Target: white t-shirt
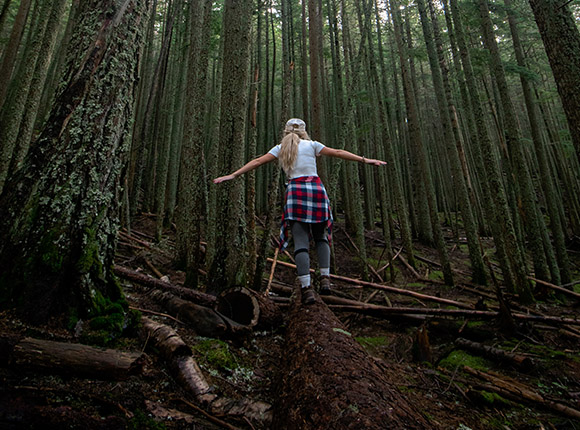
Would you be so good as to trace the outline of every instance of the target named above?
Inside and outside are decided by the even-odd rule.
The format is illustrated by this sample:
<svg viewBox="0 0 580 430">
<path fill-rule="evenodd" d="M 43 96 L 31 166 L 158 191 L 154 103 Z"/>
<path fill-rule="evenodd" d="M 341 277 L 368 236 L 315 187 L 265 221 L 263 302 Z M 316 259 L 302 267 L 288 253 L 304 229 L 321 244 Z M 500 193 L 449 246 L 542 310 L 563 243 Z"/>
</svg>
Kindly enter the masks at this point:
<svg viewBox="0 0 580 430">
<path fill-rule="evenodd" d="M 321 143 L 316 141 L 304 140 L 300 140 L 298 147 L 298 152 L 296 161 L 292 169 L 287 172 L 288 179 L 292 179 L 304 176 L 317 176 L 316 157 L 320 155 L 320 151 L 326 146 Z M 279 143 L 268 152 L 278 158 L 281 146 Z"/>
</svg>

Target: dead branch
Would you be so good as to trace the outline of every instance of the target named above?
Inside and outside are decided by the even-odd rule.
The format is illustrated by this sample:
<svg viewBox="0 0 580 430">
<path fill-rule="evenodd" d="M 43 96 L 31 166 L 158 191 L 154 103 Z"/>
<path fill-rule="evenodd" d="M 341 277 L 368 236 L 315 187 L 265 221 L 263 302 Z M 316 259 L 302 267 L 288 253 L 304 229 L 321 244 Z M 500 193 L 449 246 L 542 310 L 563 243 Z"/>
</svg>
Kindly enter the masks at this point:
<svg viewBox="0 0 580 430">
<path fill-rule="evenodd" d="M 473 305 L 442 298 L 433 296 L 426 295 L 412 291 L 397 288 L 380 284 L 373 283 L 337 275 L 332 274 L 329 276 L 333 279 L 339 280 L 353 284 L 370 287 L 403 295 L 410 296 L 420 299 L 431 301 L 453 306 L 464 309 L 473 309 Z M 290 267 L 295 268 L 295 265 L 288 263 L 279 261 L 278 264 Z M 271 261 L 270 257 L 267 261 Z M 312 268 L 310 272 L 313 272 Z"/>
</svg>

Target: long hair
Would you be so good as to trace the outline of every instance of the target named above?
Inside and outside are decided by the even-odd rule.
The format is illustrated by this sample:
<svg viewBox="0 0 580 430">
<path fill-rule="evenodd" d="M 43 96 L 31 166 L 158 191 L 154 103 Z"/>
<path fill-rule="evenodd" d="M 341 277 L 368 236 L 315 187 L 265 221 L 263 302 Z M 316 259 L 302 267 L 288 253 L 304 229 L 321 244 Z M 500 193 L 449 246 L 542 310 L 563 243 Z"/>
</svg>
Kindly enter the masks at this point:
<svg viewBox="0 0 580 430">
<path fill-rule="evenodd" d="M 279 164 L 283 170 L 287 173 L 294 167 L 298 153 L 298 145 L 301 139 L 306 140 L 310 140 L 310 138 L 306 131 L 287 125 L 284 130 L 285 134 L 281 141 L 281 145 L 279 155 Z"/>
</svg>

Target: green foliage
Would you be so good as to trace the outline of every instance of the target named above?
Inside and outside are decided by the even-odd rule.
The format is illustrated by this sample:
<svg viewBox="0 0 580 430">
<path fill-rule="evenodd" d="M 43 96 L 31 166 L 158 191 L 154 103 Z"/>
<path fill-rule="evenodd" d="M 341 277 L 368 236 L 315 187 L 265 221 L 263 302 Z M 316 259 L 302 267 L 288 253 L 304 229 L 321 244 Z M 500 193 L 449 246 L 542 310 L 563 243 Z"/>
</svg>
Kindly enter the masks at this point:
<svg viewBox="0 0 580 430">
<path fill-rule="evenodd" d="M 374 348 L 378 347 L 385 346 L 388 344 L 388 339 L 384 336 L 380 336 L 378 337 L 355 337 L 356 340 L 364 347 L 369 347 Z"/>
<path fill-rule="evenodd" d="M 510 62 L 504 63 L 504 68 L 507 74 L 516 74 L 521 76 L 527 81 L 532 83 L 539 82 L 541 80 L 538 74 L 529 69 L 525 67 L 519 66 L 518 64 Z"/>
</svg>

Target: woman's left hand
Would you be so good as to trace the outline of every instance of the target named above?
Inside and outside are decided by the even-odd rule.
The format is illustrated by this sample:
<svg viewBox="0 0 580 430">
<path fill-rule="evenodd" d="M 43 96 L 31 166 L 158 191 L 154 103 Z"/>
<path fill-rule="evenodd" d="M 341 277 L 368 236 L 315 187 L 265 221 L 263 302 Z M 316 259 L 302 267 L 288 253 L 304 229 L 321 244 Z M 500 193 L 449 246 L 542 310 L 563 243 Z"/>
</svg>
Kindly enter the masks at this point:
<svg viewBox="0 0 580 430">
<path fill-rule="evenodd" d="M 378 166 L 386 165 L 387 163 L 384 161 L 375 159 L 365 158 L 364 159 L 364 163 L 373 165 Z"/>
<path fill-rule="evenodd" d="M 229 174 L 231 175 L 228 175 L 216 178 L 213 181 L 214 184 L 218 184 L 222 182 L 228 181 L 233 179 L 237 176 L 234 176 L 233 174 Z"/>
</svg>

